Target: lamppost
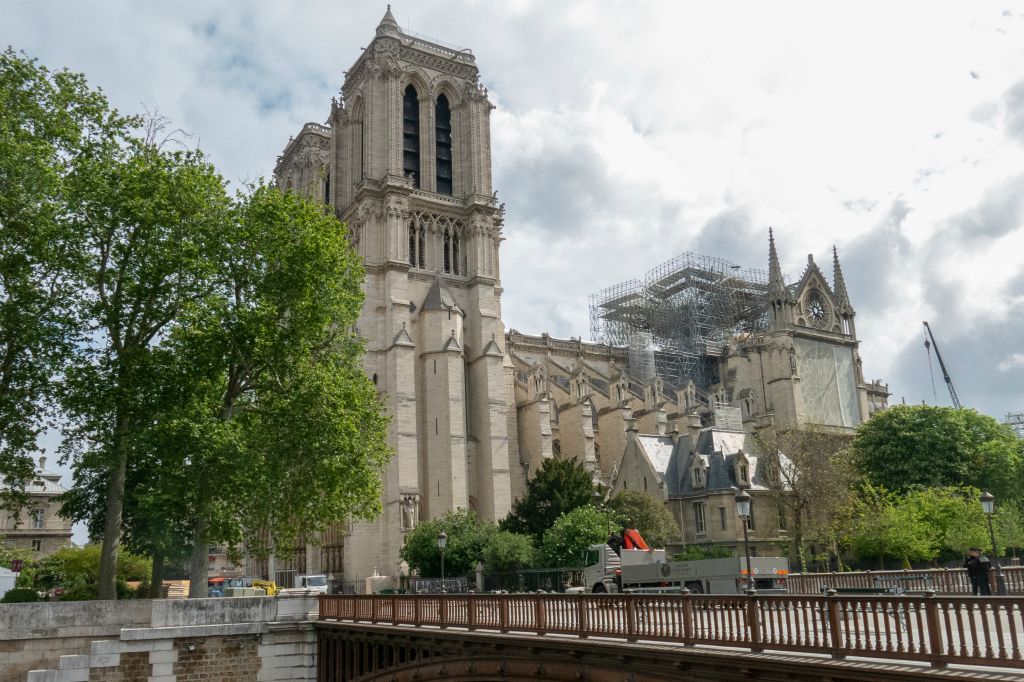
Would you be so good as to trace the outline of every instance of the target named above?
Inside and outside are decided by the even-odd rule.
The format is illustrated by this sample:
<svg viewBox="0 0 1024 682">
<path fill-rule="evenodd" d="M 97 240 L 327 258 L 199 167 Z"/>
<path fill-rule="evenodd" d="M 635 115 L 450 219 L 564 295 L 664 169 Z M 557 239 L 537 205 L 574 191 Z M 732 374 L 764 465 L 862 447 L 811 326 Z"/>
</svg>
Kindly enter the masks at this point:
<svg viewBox="0 0 1024 682">
<path fill-rule="evenodd" d="M 992 550 L 996 579 L 996 593 L 1005 597 L 1008 593 L 998 556 L 995 539 L 992 519 L 994 512 L 994 507 L 995 497 L 990 493 L 986 491 L 979 498 L 984 512 L 987 518 L 992 546 Z"/>
<path fill-rule="evenodd" d="M 600 507 L 603 500 L 603 496 L 599 490 L 595 489 L 592 494 L 592 502 L 595 507 Z"/>
<path fill-rule="evenodd" d="M 751 497 L 745 490 L 741 489 L 735 496 L 737 508 L 737 513 L 743 527 L 744 549 L 745 553 L 747 577 L 747 590 L 754 590 L 754 584 L 753 571 L 751 565 L 748 531 L 748 521 L 750 517 L 751 509 Z"/>
<path fill-rule="evenodd" d="M 442 530 L 437 537 L 437 544 L 440 550 L 441 558 L 441 565 L 442 593 L 446 593 L 445 584 L 444 555 L 448 537 L 446 533 Z"/>
</svg>

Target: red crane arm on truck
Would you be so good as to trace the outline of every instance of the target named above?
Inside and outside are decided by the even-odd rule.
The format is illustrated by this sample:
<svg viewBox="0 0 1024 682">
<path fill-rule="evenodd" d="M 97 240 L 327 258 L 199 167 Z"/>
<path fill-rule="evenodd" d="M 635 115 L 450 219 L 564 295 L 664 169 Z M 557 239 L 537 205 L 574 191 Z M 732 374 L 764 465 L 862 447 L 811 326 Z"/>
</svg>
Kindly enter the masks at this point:
<svg viewBox="0 0 1024 682">
<path fill-rule="evenodd" d="M 649 550 L 648 546 L 640 534 L 637 529 L 624 529 L 622 534 L 623 538 L 623 547 L 626 549 L 630 549 Z"/>
</svg>

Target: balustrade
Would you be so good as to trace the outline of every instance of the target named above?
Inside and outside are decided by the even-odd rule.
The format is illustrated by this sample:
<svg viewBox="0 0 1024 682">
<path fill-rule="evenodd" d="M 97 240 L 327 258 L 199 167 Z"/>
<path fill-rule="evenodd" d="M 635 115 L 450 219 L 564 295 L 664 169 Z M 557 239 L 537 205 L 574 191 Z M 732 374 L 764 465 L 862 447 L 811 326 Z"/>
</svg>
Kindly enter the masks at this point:
<svg viewBox="0 0 1024 682">
<path fill-rule="evenodd" d="M 825 653 L 837 658 L 852 656 L 926 661 L 937 668 L 952 663 L 1014 667 L 1024 667 L 1024 597 L 968 597 L 928 593 L 911 596 L 838 595 L 831 589 L 828 594 L 723 596 L 695 594 L 645 595 L 626 594 L 392 595 L 327 595 L 320 597 L 320 619 L 393 625 L 429 626 L 484 631 L 593 636 L 634 641 L 673 642 L 688 646 L 700 644 L 746 648 L 753 651 L 772 650 Z"/>
</svg>

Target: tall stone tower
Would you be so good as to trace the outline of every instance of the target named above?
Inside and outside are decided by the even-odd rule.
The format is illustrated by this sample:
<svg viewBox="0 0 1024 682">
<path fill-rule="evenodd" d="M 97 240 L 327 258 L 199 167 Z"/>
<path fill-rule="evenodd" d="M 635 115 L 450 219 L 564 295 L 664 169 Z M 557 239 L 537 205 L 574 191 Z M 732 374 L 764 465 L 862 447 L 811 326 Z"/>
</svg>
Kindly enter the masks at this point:
<svg viewBox="0 0 1024 682">
<path fill-rule="evenodd" d="M 350 239 L 365 261 L 367 297 L 358 327 L 366 342 L 365 369 L 377 386 L 391 415 L 390 442 L 395 452 L 384 481 L 383 513 L 375 523 L 354 523 L 343 543 L 344 580 L 355 580 L 373 573 L 394 574 L 405 534 L 419 522 L 458 508 L 474 509 L 481 518 L 499 519 L 511 509 L 510 459 L 519 462 L 509 446 L 510 385 L 504 362 L 504 329 L 500 313 L 499 248 L 503 213 L 491 188 L 490 105 L 472 54 L 403 32 L 389 10 L 376 29 L 375 37 L 345 76 L 341 101 L 334 101 L 327 127 L 309 123 L 287 146 L 275 170 L 280 186 L 323 198 L 349 227 Z"/>
</svg>

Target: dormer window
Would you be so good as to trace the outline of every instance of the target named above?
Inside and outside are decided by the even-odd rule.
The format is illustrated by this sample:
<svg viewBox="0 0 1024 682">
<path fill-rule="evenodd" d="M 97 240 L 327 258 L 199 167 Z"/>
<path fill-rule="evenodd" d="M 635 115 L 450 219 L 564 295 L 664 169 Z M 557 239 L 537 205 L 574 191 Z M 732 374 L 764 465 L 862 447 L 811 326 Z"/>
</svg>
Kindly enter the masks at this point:
<svg viewBox="0 0 1024 682">
<path fill-rule="evenodd" d="M 699 465 L 693 469 L 693 482 L 694 486 L 704 486 L 703 475 L 703 470 Z"/>
<path fill-rule="evenodd" d="M 748 471 L 746 465 L 740 465 L 739 470 L 739 478 L 740 482 L 746 483 L 748 480 Z"/>
</svg>

